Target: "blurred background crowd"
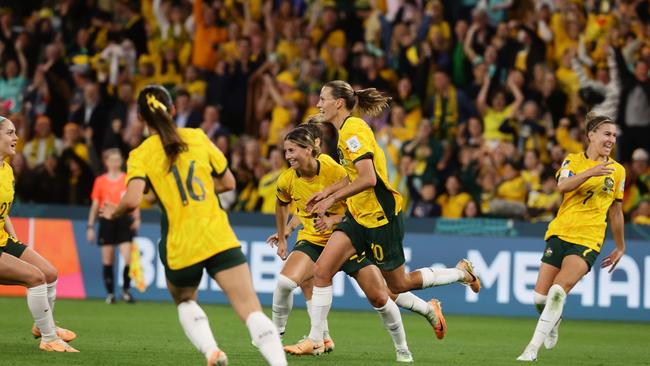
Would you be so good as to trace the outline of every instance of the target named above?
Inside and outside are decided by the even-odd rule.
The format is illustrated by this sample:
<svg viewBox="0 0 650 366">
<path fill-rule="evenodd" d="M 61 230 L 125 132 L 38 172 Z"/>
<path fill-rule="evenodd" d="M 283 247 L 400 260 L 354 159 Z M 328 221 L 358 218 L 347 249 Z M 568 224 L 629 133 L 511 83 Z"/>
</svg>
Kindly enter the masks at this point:
<svg viewBox="0 0 650 366">
<path fill-rule="evenodd" d="M 365 117 L 387 155 L 391 182 L 405 197 L 405 210 L 410 216 L 455 218 L 486 216 L 548 221 L 561 202 L 554 177 L 566 154 L 583 151 L 585 114 L 591 109 L 616 119 L 620 130 L 615 158 L 627 168 L 624 208 L 628 220 L 650 225 L 650 1 L 632 0 L 543 1 L 523 0 L 166 0 L 116 1 L 110 0 L 0 1 L 0 115 L 9 117 L 18 127 L 20 151 L 11 162 L 15 172 L 17 201 L 88 205 L 94 177 L 102 172 L 101 151 L 118 147 L 126 157 L 148 134 L 137 116 L 135 97 L 144 84 L 162 83 L 175 98 L 177 126 L 201 128 L 226 155 L 237 180 L 237 190 L 220 198 L 229 210 L 274 213 L 276 178 L 286 167 L 282 150 L 283 134 L 316 112 L 320 88 L 325 81 L 340 79 L 350 82 L 355 89 L 374 87 L 393 96 L 392 108 L 379 118 Z M 336 130 L 324 128 L 329 140 L 324 152 L 335 155 Z"/>
</svg>

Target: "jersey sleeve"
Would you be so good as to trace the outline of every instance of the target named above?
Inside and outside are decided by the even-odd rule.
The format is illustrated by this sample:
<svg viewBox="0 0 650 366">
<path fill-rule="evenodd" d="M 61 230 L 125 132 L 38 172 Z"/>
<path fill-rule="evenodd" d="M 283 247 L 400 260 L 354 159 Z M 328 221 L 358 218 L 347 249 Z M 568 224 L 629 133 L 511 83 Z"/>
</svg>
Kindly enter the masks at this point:
<svg viewBox="0 0 650 366">
<path fill-rule="evenodd" d="M 339 138 L 341 139 L 345 152 L 346 160 L 350 161 L 354 163 L 362 159 L 369 158 L 373 158 L 374 154 L 373 145 L 374 136 L 372 136 L 372 131 L 367 126 L 359 127 L 358 123 L 344 130 L 341 130 Z"/>
<path fill-rule="evenodd" d="M 141 148 L 137 148 L 130 152 L 127 162 L 127 171 L 126 182 L 127 186 L 132 179 L 146 179 L 147 176 L 146 171 L 146 155 Z"/>
<path fill-rule="evenodd" d="M 100 201 L 101 191 L 101 179 L 102 178 L 98 177 L 94 180 L 93 187 L 91 193 L 91 200 L 94 201 Z"/>
<path fill-rule="evenodd" d="M 618 201 L 622 201 L 624 196 L 624 190 L 626 178 L 626 173 L 625 169 L 621 166 L 617 164 L 618 166 L 618 176 L 617 185 L 615 188 L 615 193 L 614 198 Z"/>
<path fill-rule="evenodd" d="M 291 171 L 291 169 L 288 169 L 280 175 L 277 180 L 276 196 L 278 200 L 285 204 L 289 204 L 291 201 L 290 189 L 289 184 L 289 174 Z"/>
<path fill-rule="evenodd" d="M 228 162 L 225 156 L 221 151 L 208 137 L 202 130 L 198 130 L 208 151 L 209 160 L 215 175 L 218 177 L 220 177 L 224 175 L 228 166 Z"/>
<path fill-rule="evenodd" d="M 559 170 L 557 171 L 556 175 L 556 179 L 559 181 L 560 178 L 567 178 L 576 175 L 575 166 L 575 162 L 571 155 L 568 155 L 563 161 L 561 166 Z"/>
</svg>

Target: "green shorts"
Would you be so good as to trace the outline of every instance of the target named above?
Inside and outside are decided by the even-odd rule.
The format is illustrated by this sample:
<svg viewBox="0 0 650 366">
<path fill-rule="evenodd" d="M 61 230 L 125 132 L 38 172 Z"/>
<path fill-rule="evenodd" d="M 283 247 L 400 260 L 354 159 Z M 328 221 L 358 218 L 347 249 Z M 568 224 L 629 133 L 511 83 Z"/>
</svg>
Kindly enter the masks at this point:
<svg viewBox="0 0 650 366">
<path fill-rule="evenodd" d="M 206 269 L 210 277 L 214 278 L 215 274 L 219 272 L 247 262 L 246 258 L 240 247 L 232 248 L 217 254 L 207 259 L 190 266 L 181 269 L 175 270 L 169 268 L 166 259 L 166 250 L 163 250 L 161 241 L 160 248 L 160 257 L 165 269 L 165 274 L 168 281 L 177 287 L 198 287 L 202 277 L 204 268 Z"/>
<path fill-rule="evenodd" d="M 358 254 L 369 253 L 372 260 L 382 271 L 390 271 L 404 264 L 405 260 L 403 249 L 404 227 L 403 218 L 401 212 L 392 218 L 386 225 L 375 228 L 367 228 L 356 222 L 348 210 L 342 222 L 336 226 L 335 231 L 340 231 L 346 234 L 350 239 Z"/>
<path fill-rule="evenodd" d="M 5 252 L 17 258 L 20 258 L 24 252 L 28 247 L 19 241 L 13 238 L 9 237 L 7 241 L 5 246 L 0 247 L 0 255 Z"/>
<path fill-rule="evenodd" d="M 576 255 L 582 258 L 587 263 L 589 272 L 595 262 L 599 252 L 582 245 L 570 243 L 563 240 L 556 236 L 552 236 L 547 241 L 547 245 L 541 260 L 543 262 L 558 268 L 561 268 L 562 262 L 565 257 L 569 255 Z"/>
<path fill-rule="evenodd" d="M 356 254 L 343 264 L 340 270 L 350 275 L 369 265 L 374 264 L 365 255 L 365 253 L 360 256 Z M 294 246 L 293 251 L 299 251 L 304 253 L 315 263 L 324 249 L 324 247 L 305 240 L 299 240 Z"/>
</svg>

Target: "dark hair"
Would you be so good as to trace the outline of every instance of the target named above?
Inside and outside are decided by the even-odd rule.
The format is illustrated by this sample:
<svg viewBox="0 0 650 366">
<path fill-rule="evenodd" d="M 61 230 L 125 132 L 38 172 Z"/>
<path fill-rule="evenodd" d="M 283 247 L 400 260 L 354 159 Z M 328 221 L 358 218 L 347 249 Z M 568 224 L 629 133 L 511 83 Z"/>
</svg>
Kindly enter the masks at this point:
<svg viewBox="0 0 650 366">
<path fill-rule="evenodd" d="M 320 146 L 316 144 L 316 139 L 317 137 L 312 134 L 314 129 L 313 127 L 307 127 L 307 125 L 300 125 L 286 135 L 284 141 L 290 141 L 303 148 L 312 147 L 312 155 L 314 158 L 319 156 L 321 152 Z M 322 132 L 321 135 L 322 138 Z"/>
<path fill-rule="evenodd" d="M 158 85 L 148 85 L 139 93 L 137 103 L 138 113 L 148 126 L 158 133 L 166 155 L 169 160 L 170 170 L 180 153 L 187 150 L 187 145 L 181 138 L 170 113 L 172 106 L 172 100 L 166 89 Z"/>
<path fill-rule="evenodd" d="M 304 123 L 301 124 L 297 127 L 302 127 L 307 129 L 311 134 L 314 139 L 318 139 L 323 140 L 323 133 L 321 127 L 321 123 L 318 119 L 318 115 L 312 115 L 307 118 Z"/>
<path fill-rule="evenodd" d="M 352 111 L 357 103 L 360 113 L 372 116 L 378 116 L 383 110 L 387 109 L 392 98 L 374 88 L 370 88 L 354 91 L 350 84 L 344 81 L 339 80 L 335 80 L 326 83 L 324 86 L 330 88 L 332 97 L 335 99 L 343 98 L 347 109 Z"/>
<path fill-rule="evenodd" d="M 587 141 L 589 144 L 588 132 L 595 132 L 601 125 L 606 124 L 616 124 L 610 117 L 603 115 L 598 115 L 592 111 L 592 112 L 587 113 L 586 120 L 586 128 L 585 135 L 587 135 Z"/>
</svg>

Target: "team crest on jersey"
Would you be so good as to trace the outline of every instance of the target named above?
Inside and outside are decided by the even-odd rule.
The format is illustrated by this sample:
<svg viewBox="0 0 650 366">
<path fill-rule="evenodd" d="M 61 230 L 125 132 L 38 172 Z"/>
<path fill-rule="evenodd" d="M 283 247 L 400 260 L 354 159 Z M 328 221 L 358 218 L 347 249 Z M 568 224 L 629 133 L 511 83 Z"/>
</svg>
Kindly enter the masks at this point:
<svg viewBox="0 0 650 366">
<path fill-rule="evenodd" d="M 609 193 L 610 193 L 613 191 L 614 185 L 614 180 L 610 177 L 605 177 L 603 191 Z"/>
<path fill-rule="evenodd" d="M 344 157 L 342 150 L 339 148 L 337 148 L 337 153 L 339 161 L 340 164 L 344 166 L 348 165 L 347 164 L 347 162 L 345 158 Z"/>
<path fill-rule="evenodd" d="M 553 252 L 554 251 L 550 248 L 547 248 L 544 253 L 544 256 L 547 257 L 547 258 L 552 256 Z"/>
</svg>

